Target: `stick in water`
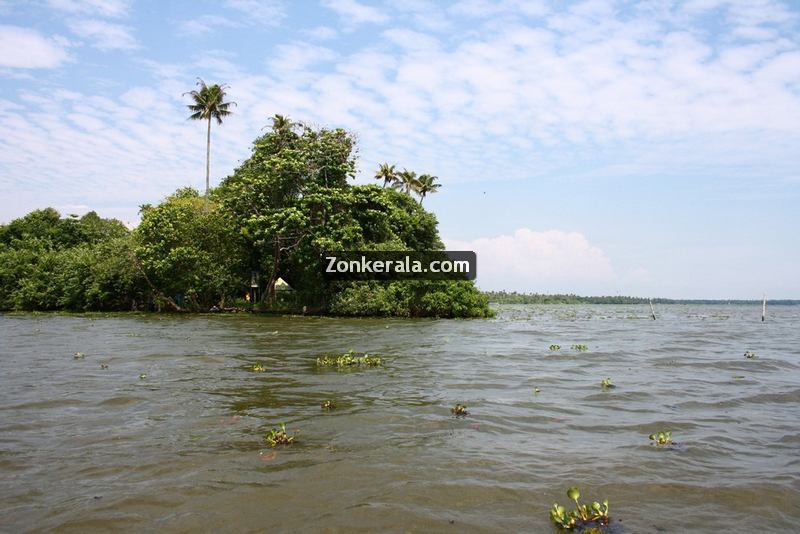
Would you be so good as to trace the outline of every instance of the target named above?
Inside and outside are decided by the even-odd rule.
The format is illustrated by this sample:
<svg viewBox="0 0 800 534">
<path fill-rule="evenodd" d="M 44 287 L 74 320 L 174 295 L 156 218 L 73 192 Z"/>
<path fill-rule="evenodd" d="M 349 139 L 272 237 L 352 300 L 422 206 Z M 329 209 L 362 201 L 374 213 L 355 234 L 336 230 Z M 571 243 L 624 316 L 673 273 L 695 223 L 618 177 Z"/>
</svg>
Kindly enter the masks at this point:
<svg viewBox="0 0 800 534">
<path fill-rule="evenodd" d="M 761 321 L 764 322 L 765 322 L 766 312 L 766 296 L 764 293 L 762 304 L 762 312 Z"/>
<path fill-rule="evenodd" d="M 653 306 L 652 299 L 649 299 L 649 302 L 651 310 L 651 316 L 653 320 L 656 320 L 656 317 Z"/>
</svg>

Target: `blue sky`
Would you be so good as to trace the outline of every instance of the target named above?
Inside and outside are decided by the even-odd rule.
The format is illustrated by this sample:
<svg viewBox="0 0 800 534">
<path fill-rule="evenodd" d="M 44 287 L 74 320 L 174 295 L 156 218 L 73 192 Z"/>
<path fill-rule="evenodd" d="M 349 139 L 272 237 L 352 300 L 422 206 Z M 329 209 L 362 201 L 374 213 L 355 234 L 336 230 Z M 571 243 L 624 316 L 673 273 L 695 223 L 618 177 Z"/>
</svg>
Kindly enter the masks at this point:
<svg viewBox="0 0 800 534">
<path fill-rule="evenodd" d="M 237 113 L 212 133 L 212 183 L 217 183 L 248 155 L 250 144 L 275 112 L 315 124 L 348 128 L 359 136 L 360 184 L 369 182 L 379 161 L 439 176 L 443 190 L 424 201 L 438 216 L 447 246 L 478 251 L 480 286 L 487 289 L 718 298 L 800 297 L 800 3 L 775 0 L 493 1 L 222 0 L 213 2 L 98 0 L 0 1 L 0 221 L 5 222 L 38 207 L 53 206 L 66 214 L 92 210 L 136 224 L 139 204 L 156 202 L 180 186 L 204 184 L 204 127 L 186 120 L 185 97 L 199 75 L 209 83 L 228 82 Z"/>
</svg>

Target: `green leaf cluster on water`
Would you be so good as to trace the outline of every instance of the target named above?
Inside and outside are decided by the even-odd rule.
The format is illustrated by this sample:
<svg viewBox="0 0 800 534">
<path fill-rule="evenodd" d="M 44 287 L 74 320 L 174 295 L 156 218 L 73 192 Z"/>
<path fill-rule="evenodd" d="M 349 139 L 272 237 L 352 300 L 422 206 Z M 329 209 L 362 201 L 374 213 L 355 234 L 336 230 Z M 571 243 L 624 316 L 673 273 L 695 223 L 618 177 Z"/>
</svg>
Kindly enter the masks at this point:
<svg viewBox="0 0 800 534">
<path fill-rule="evenodd" d="M 265 441 L 272 447 L 275 447 L 279 445 L 288 445 L 293 443 L 295 439 L 294 435 L 290 435 L 287 433 L 285 424 L 281 422 L 280 428 L 274 428 L 269 431 L 265 437 Z"/>
<path fill-rule="evenodd" d="M 332 367 L 343 368 L 363 366 L 366 367 L 376 367 L 382 365 L 382 360 L 380 356 L 376 355 L 364 354 L 361 356 L 351 350 L 347 352 L 339 355 L 326 355 L 316 358 L 316 364 L 320 367 Z"/>
<path fill-rule="evenodd" d="M 459 403 L 454 406 L 454 407 L 450 409 L 452 414 L 457 417 L 460 417 L 467 416 L 469 413 L 467 409 L 467 406 Z"/>
<path fill-rule="evenodd" d="M 120 221 L 99 218 L 95 213 L 62 219 L 54 208 L 35 211 L 0 228 L 0 310 L 142 310 L 207 311 L 213 307 L 345 315 L 468 317 L 492 316 L 487 300 L 470 281 L 332 281 L 323 277 L 320 267 L 320 253 L 351 250 L 406 251 L 443 249 L 434 215 L 424 209 L 408 192 L 373 185 L 357 186 L 349 184 L 356 170 L 356 147 L 354 137 L 343 129 L 314 128 L 276 116 L 271 129 L 255 140 L 251 156 L 206 197 L 191 188 L 180 189 L 157 205 L 141 205 L 141 224 L 131 232 Z M 294 291 L 277 292 L 273 285 L 280 276 Z M 254 279 L 257 286 L 254 302 L 244 300 Z"/>
<path fill-rule="evenodd" d="M 565 530 L 574 530 L 577 528 L 585 528 L 595 525 L 607 525 L 609 521 L 609 509 L 608 500 L 604 500 L 602 504 L 596 501 L 590 505 L 582 505 L 579 503 L 580 493 L 577 487 L 570 487 L 567 492 L 567 496 L 576 503 L 576 509 L 568 511 L 564 506 L 557 503 L 553 505 L 550 514 L 551 519 L 556 526 Z"/>
<path fill-rule="evenodd" d="M 649 435 L 649 439 L 656 445 L 670 445 L 672 442 L 671 435 L 671 431 L 660 431 Z"/>
</svg>

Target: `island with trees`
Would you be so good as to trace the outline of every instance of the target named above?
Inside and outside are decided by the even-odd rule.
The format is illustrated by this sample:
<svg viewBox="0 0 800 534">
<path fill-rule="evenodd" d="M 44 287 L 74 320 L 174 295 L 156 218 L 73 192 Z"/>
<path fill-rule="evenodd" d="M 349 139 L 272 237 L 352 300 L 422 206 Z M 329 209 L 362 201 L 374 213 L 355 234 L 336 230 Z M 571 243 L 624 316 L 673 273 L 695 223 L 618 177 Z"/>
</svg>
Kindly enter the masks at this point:
<svg viewBox="0 0 800 534">
<path fill-rule="evenodd" d="M 435 216 L 422 207 L 422 200 L 440 187 L 435 177 L 382 165 L 376 175 L 379 185 L 351 185 L 356 170 L 355 139 L 344 129 L 314 128 L 276 114 L 269 130 L 254 141 L 251 155 L 233 173 L 204 195 L 191 188 L 178 189 L 158 205 L 141 205 L 139 225 L 131 231 L 118 220 L 100 218 L 95 212 L 62 218 L 54 208 L 37 210 L 0 227 L 0 310 L 122 311 L 127 310 L 182 311 L 200 312 L 230 309 L 365 316 L 445 317 L 452 318 L 491 316 L 487 298 L 469 280 L 330 281 L 318 269 L 320 252 L 349 250 L 400 251 L 443 250 Z M 279 291 L 279 279 L 291 287 L 291 291 Z M 197 119 L 218 118 L 198 110 Z"/>
</svg>

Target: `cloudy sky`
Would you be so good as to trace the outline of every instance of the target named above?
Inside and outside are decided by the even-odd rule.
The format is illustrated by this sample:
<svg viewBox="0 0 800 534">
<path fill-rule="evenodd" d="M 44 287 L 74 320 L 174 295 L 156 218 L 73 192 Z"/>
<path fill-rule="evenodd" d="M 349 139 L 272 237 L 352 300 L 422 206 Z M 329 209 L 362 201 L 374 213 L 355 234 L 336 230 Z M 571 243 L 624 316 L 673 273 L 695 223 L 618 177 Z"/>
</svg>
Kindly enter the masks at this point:
<svg viewBox="0 0 800 534">
<path fill-rule="evenodd" d="M 0 0 L 0 222 L 6 222 L 35 208 L 53 206 L 65 214 L 92 211 L 136 224 L 139 204 L 156 202 L 178 187 L 204 185 L 204 126 L 186 120 L 185 97 L 199 75 L 210 83 L 228 83 L 237 113 L 212 133 L 212 183 L 217 183 L 248 155 L 250 144 L 275 112 L 319 125 L 346 127 L 358 135 L 361 183 L 369 183 L 379 161 L 438 176 L 444 188 L 425 202 L 439 217 L 441 233 L 450 248 L 477 250 L 480 286 L 486 289 L 717 298 L 800 297 L 800 4 L 794 0 L 496 1 L 235 0 L 175 2 L 112 0 Z"/>
</svg>

